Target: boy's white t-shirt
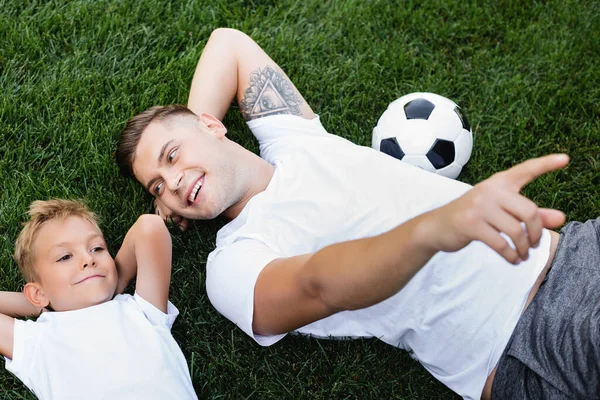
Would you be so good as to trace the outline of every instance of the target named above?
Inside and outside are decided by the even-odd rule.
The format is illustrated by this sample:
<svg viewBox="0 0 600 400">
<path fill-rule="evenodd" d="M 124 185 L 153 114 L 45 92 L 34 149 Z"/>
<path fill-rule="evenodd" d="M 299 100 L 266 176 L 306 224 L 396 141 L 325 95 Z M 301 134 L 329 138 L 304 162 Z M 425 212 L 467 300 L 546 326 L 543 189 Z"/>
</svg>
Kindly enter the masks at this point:
<svg viewBox="0 0 600 400">
<path fill-rule="evenodd" d="M 35 321 L 15 320 L 13 359 L 6 358 L 6 368 L 20 379 L 40 399 L 104 399 L 108 400 L 125 399 L 149 399 L 164 400 L 197 399 L 192 383 L 185 358 L 170 332 L 173 323 L 179 312 L 170 301 L 166 315 L 136 293 L 133 297 L 126 294 L 118 295 L 111 301 L 83 309 L 64 312 L 45 312 Z"/>
<path fill-rule="evenodd" d="M 309 120 L 293 116 L 277 115 L 248 122 L 260 145 L 261 157 L 275 165 L 274 175 L 265 191 L 253 197 L 239 215 L 218 232 L 216 249 L 207 257 L 207 294 L 215 308 L 263 346 L 272 345 L 286 335 L 262 336 L 252 332 L 254 287 L 261 270 L 274 259 L 316 252 L 327 245 L 383 233 L 422 213 L 441 206 L 470 190 L 470 185 L 422 170 L 367 147 L 360 146 L 325 131 L 318 118 Z M 341 312 L 300 328 L 295 332 L 320 337 L 373 337 L 406 350 L 440 381 L 465 398 L 479 398 L 486 379 L 500 357 L 524 307 L 528 294 L 548 259 L 550 236 L 546 230 L 537 249 L 532 249 L 528 260 L 514 266 L 481 242 L 474 242 L 456 253 L 437 253 L 400 292 L 380 303 L 360 310 Z"/>
</svg>

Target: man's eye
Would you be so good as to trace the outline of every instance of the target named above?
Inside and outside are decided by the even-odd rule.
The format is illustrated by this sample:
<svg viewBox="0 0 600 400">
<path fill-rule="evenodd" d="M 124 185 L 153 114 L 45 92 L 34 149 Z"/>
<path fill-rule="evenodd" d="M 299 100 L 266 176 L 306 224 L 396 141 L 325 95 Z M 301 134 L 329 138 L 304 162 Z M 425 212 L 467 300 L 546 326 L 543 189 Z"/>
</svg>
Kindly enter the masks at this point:
<svg viewBox="0 0 600 400">
<path fill-rule="evenodd" d="M 158 184 L 154 187 L 154 194 L 158 196 L 159 196 L 162 188 L 162 182 Z"/>
<path fill-rule="evenodd" d="M 65 261 L 69 260 L 72 256 L 67 254 L 68 255 L 65 255 L 58 259 L 57 262 Z"/>
<path fill-rule="evenodd" d="M 172 163 L 174 158 L 176 154 L 178 149 L 176 148 L 175 148 L 168 154 L 167 159 L 169 163 Z"/>
</svg>

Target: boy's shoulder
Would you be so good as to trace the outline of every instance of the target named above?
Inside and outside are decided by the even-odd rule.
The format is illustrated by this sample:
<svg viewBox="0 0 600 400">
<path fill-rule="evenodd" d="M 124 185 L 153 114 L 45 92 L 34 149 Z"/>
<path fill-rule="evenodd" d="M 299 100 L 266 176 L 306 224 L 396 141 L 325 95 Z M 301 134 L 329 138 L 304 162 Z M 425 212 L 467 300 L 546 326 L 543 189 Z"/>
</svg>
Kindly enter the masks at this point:
<svg viewBox="0 0 600 400">
<path fill-rule="evenodd" d="M 43 311 L 37 319 L 30 321 L 41 323 L 54 321 L 59 322 L 75 321 L 81 319 L 88 319 L 91 317 L 99 318 L 98 317 L 108 316 L 118 309 L 132 307 L 136 308 L 137 303 L 133 295 L 127 294 L 119 294 L 110 300 L 96 305 L 75 310 L 63 311 Z"/>
<path fill-rule="evenodd" d="M 54 335 L 65 337 L 76 335 L 83 331 L 92 331 L 96 329 L 104 329 L 109 326 L 117 325 L 126 326 L 130 329 L 135 329 L 135 325 L 146 325 L 161 326 L 170 330 L 180 311 L 169 301 L 167 313 L 163 312 L 136 293 L 132 294 L 119 294 L 109 301 L 97 305 L 76 310 L 58 312 L 54 311 L 43 312 L 36 320 L 15 320 L 19 325 L 19 329 L 29 331 L 34 336 L 52 331 Z"/>
</svg>

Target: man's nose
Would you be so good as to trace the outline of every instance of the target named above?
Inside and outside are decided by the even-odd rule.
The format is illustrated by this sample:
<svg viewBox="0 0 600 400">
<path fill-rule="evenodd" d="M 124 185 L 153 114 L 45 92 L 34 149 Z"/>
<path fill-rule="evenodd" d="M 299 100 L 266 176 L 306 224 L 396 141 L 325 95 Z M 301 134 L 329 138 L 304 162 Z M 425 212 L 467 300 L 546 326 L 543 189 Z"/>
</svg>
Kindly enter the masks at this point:
<svg viewBox="0 0 600 400">
<path fill-rule="evenodd" d="M 167 176 L 166 183 L 168 188 L 171 192 L 176 193 L 180 186 L 183 180 L 183 173 L 181 173 L 177 172 L 168 177 Z"/>
</svg>

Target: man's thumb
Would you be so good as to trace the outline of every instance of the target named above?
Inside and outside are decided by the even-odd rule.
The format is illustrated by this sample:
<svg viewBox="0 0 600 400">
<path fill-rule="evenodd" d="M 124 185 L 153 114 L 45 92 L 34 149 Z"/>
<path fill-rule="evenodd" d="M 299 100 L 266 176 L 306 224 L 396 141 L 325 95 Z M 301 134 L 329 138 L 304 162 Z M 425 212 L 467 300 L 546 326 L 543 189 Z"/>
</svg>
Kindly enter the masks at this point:
<svg viewBox="0 0 600 400">
<path fill-rule="evenodd" d="M 565 214 L 561 211 L 553 209 L 544 208 L 540 208 L 538 211 L 541 217 L 543 226 L 548 229 L 552 229 L 557 228 L 564 224 L 566 219 Z"/>
</svg>

